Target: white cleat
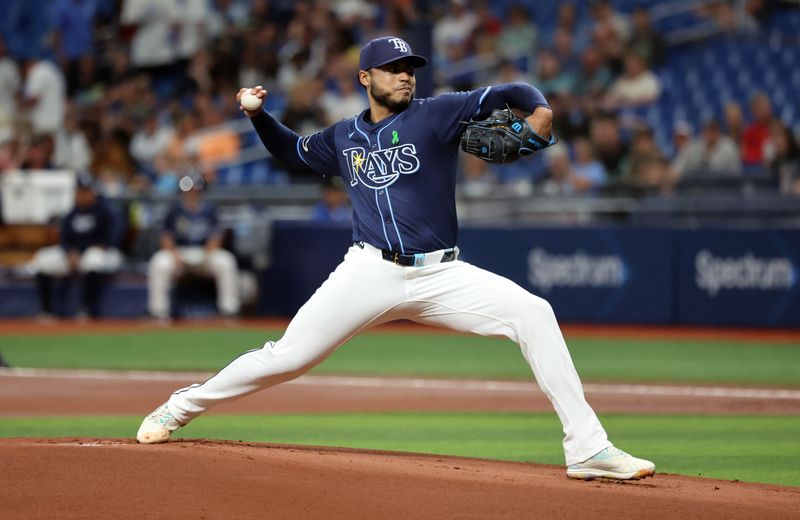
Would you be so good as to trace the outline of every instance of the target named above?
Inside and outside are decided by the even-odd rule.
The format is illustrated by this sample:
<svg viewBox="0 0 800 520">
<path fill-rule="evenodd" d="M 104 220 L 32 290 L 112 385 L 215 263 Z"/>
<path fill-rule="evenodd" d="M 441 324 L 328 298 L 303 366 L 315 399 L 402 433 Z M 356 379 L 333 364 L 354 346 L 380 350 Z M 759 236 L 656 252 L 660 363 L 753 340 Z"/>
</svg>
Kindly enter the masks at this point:
<svg viewBox="0 0 800 520">
<path fill-rule="evenodd" d="M 623 480 L 638 480 L 655 474 L 655 463 L 634 457 L 623 451 L 611 446 L 583 462 L 568 466 L 567 476 L 574 479 L 589 480 L 600 478 Z"/>
<path fill-rule="evenodd" d="M 165 402 L 144 419 L 137 433 L 137 441 L 142 444 L 149 444 L 164 443 L 169 441 L 172 432 L 182 425 L 171 413 Z"/>
</svg>

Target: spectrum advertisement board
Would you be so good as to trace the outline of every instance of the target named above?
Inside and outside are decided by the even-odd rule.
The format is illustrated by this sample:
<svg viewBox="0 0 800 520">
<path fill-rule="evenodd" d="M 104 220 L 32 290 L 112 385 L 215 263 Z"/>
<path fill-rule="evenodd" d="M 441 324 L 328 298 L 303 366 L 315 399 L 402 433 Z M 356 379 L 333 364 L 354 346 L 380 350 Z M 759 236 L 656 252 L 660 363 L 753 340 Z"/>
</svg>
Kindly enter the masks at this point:
<svg viewBox="0 0 800 520">
<path fill-rule="evenodd" d="M 608 226 L 604 227 L 501 228 L 485 227 L 462 228 L 458 242 L 463 260 L 508 278 L 551 303 L 559 320 L 577 322 L 800 327 L 800 230 L 722 230 L 646 229 Z M 350 242 L 350 229 L 346 226 L 325 226 L 304 222 L 276 222 L 273 231 L 273 268 L 265 280 L 261 311 L 269 314 L 292 315 L 314 292 L 341 260 Z"/>
<path fill-rule="evenodd" d="M 706 230 L 693 231 L 682 230 L 676 235 L 678 280 L 677 303 L 677 321 L 686 324 L 716 324 L 782 326 L 800 326 L 800 231 L 788 230 Z"/>
</svg>

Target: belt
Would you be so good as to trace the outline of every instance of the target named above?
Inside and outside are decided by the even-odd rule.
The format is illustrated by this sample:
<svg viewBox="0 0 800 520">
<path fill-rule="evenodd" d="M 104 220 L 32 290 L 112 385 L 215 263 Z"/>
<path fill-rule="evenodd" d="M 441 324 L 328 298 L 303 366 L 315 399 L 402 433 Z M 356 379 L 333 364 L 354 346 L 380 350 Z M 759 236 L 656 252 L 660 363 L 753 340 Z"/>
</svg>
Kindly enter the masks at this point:
<svg viewBox="0 0 800 520">
<path fill-rule="evenodd" d="M 363 242 L 356 242 L 354 245 L 366 250 L 371 250 L 376 252 L 380 252 L 382 258 L 397 265 L 406 266 L 414 266 L 418 267 L 440 263 L 455 261 L 458 255 L 458 249 L 456 248 L 442 250 L 426 253 L 406 254 L 394 251 L 375 248 L 372 246 Z"/>
</svg>

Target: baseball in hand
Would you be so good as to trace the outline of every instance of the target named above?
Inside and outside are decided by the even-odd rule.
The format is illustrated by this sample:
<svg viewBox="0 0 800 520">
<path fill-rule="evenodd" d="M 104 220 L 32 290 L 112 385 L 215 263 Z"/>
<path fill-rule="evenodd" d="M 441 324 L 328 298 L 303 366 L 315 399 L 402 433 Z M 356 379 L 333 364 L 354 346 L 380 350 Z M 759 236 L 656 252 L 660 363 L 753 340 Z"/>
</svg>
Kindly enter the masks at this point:
<svg viewBox="0 0 800 520">
<path fill-rule="evenodd" d="M 240 99 L 240 103 L 243 108 L 248 111 L 255 111 L 262 107 L 262 99 L 248 91 L 247 91 L 242 94 Z"/>
</svg>

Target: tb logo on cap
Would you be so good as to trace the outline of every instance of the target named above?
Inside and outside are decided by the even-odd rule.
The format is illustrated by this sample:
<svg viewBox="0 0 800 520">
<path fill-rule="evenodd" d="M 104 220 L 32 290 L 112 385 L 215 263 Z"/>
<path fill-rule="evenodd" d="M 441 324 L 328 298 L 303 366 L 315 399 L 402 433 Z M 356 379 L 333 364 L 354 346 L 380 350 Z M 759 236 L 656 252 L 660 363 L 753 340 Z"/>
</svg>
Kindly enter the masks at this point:
<svg viewBox="0 0 800 520">
<path fill-rule="evenodd" d="M 394 47 L 394 49 L 398 50 L 404 53 L 409 51 L 407 43 L 403 40 L 399 38 L 390 38 L 388 41 L 392 43 Z"/>
</svg>

